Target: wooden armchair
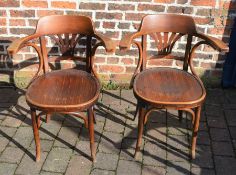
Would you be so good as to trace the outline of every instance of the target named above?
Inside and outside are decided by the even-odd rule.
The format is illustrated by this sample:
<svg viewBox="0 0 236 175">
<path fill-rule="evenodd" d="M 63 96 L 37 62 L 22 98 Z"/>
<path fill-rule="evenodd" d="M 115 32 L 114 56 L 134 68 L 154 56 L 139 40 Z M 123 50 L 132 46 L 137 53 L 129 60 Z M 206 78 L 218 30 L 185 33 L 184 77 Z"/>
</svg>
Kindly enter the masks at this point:
<svg viewBox="0 0 236 175">
<path fill-rule="evenodd" d="M 45 113 L 48 121 L 51 113 L 58 113 L 69 114 L 83 119 L 85 123 L 85 127 L 89 129 L 91 156 L 93 161 L 95 159 L 94 130 L 94 114 L 93 107 L 99 97 L 100 89 L 100 84 L 97 78 L 97 75 L 93 68 L 94 58 L 96 50 L 99 46 L 103 46 L 107 52 L 113 52 L 115 48 L 115 43 L 110 39 L 96 32 L 94 28 L 92 20 L 88 17 L 84 16 L 55 15 L 57 16 L 47 16 L 39 19 L 35 33 L 29 36 L 15 40 L 8 48 L 9 55 L 15 55 L 18 51 L 24 47 L 32 47 L 37 52 L 39 60 L 39 69 L 29 85 L 26 94 L 26 99 L 31 111 L 32 124 L 36 146 L 36 161 L 40 161 L 40 143 L 39 136 L 40 118 L 43 113 Z M 52 71 L 49 70 L 49 61 L 48 52 L 46 46 L 47 41 L 46 37 L 53 40 L 60 47 L 61 55 L 57 59 L 63 60 L 61 59 L 79 60 L 86 63 L 86 71 L 82 71 L 77 69 L 68 69 Z M 85 58 L 77 57 L 74 52 L 76 47 L 81 39 L 84 39 L 86 44 L 86 54 Z M 88 116 L 78 112 L 87 110 Z M 40 113 L 36 115 L 36 111 L 40 111 Z M 91 43 L 96 40 L 95 44 Z"/>
<path fill-rule="evenodd" d="M 201 44 L 206 44 L 219 51 L 226 52 L 228 51 L 228 46 L 219 39 L 197 32 L 193 18 L 187 16 L 170 14 L 163 14 L 161 15 L 148 15 L 143 18 L 139 30 L 136 32 L 128 35 L 123 38 L 120 43 L 120 49 L 128 49 L 132 44 L 136 45 L 139 51 L 139 61 L 133 76 L 133 91 L 138 102 L 136 111 L 139 111 L 138 130 L 138 138 L 136 146 L 135 155 L 136 156 L 140 149 L 142 133 L 143 133 L 143 127 L 146 122 L 149 115 L 153 110 L 160 109 L 174 109 L 179 110 L 179 117 L 182 118 L 182 111 L 185 111 L 191 114 L 193 127 L 192 137 L 191 154 L 192 158 L 195 158 L 195 151 L 197 135 L 199 124 L 201 108 L 206 96 L 206 92 L 203 84 L 194 69 L 193 58 L 195 51 Z M 183 70 L 174 68 L 162 67 L 146 69 L 147 59 L 177 59 L 183 61 Z M 184 57 L 177 57 L 172 54 L 172 50 L 176 42 L 185 35 L 187 39 Z M 155 41 L 155 45 L 158 51 L 158 55 L 147 56 L 147 35 Z M 195 44 L 192 43 L 192 42 L 194 36 L 203 39 Z M 133 39 L 141 38 L 141 42 Z M 192 74 L 187 71 L 189 66 Z"/>
</svg>

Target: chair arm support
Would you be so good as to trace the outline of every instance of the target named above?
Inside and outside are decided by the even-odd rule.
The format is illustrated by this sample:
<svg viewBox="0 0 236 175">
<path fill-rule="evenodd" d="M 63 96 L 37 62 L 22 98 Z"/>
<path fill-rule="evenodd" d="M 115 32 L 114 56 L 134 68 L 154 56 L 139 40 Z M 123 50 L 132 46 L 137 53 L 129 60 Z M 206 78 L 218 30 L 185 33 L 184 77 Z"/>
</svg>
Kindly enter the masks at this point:
<svg viewBox="0 0 236 175">
<path fill-rule="evenodd" d="M 31 35 L 21 38 L 14 40 L 7 49 L 8 52 L 11 56 L 15 54 L 23 47 L 24 47 L 27 42 L 35 38 L 39 37 L 40 36 L 36 34 L 32 34 L 34 35 Z"/>
<path fill-rule="evenodd" d="M 142 35 L 140 32 L 134 32 L 136 33 L 132 33 L 128 34 L 122 38 L 122 39 L 119 44 L 119 46 L 121 50 L 125 50 L 129 49 L 133 41 L 133 39 L 134 39 Z"/>
<path fill-rule="evenodd" d="M 106 52 L 111 53 L 115 52 L 117 43 L 108 37 L 105 36 L 97 32 L 95 33 L 95 37 L 101 41 L 103 46 L 104 46 L 104 47 L 106 51 Z"/>
<path fill-rule="evenodd" d="M 208 44 L 212 47 L 220 52 L 227 52 L 229 51 L 229 47 L 222 41 L 214 37 L 205 35 L 205 34 L 200 33 L 196 33 L 194 36 L 198 37 L 202 39 L 208 43 L 206 44 Z"/>
</svg>

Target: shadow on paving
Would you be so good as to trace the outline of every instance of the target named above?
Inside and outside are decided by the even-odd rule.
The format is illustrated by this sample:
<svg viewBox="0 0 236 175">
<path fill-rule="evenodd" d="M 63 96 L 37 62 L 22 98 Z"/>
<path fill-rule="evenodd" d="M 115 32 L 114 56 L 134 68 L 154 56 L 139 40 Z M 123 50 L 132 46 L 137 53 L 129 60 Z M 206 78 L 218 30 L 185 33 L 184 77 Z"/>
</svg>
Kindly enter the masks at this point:
<svg viewBox="0 0 236 175">
<path fill-rule="evenodd" d="M 152 112 L 145 127 L 143 137 L 140 157 L 135 161 L 133 157 L 136 142 L 137 132 L 137 118 L 132 121 L 135 110 L 136 101 L 131 91 L 102 91 L 101 97 L 95 108 L 96 114 L 97 126 L 102 120 L 104 124 L 100 130 L 95 130 L 95 138 L 97 136 L 98 148 L 102 145 L 108 149 L 114 149 L 118 150 L 119 158 L 117 165 L 116 171 L 119 171 L 120 162 L 126 160 L 134 163 L 140 166 L 148 172 L 154 174 L 160 172 L 155 169 L 163 168 L 167 174 L 179 173 L 180 174 L 215 174 L 219 165 L 214 163 L 215 157 L 217 161 L 221 155 L 215 151 L 214 145 L 215 141 L 210 132 L 211 127 L 216 128 L 221 127 L 213 124 L 211 120 L 218 120 L 220 117 L 229 122 L 222 111 L 223 118 L 219 112 L 220 107 L 226 110 L 236 110 L 236 101 L 229 97 L 236 96 L 236 93 L 230 90 L 226 91 L 221 90 L 215 94 L 210 92 L 206 101 L 205 107 L 203 108 L 200 125 L 197 149 L 197 155 L 195 160 L 189 159 L 189 153 L 191 137 L 191 122 L 188 115 L 184 115 L 183 120 L 180 122 L 177 116 L 177 112 L 170 110 L 161 110 Z M 19 100 L 24 94 L 23 90 L 11 88 L 2 88 L 0 93 L 1 113 L 1 120 L 4 121 L 4 114 L 8 117 L 17 119 L 26 125 L 31 125 L 31 121 L 29 117 L 29 110 L 25 104 L 23 104 L 23 99 Z M 90 160 L 90 154 L 87 153 L 61 138 L 56 134 L 40 126 L 40 131 L 86 158 Z M 78 134 L 79 138 L 84 137 L 88 137 L 82 122 L 71 116 L 67 115 L 60 120 L 52 118 L 56 122 L 60 122 L 65 123 L 65 118 L 74 126 L 68 125 L 72 132 L 78 132 L 73 128 L 77 127 L 81 128 Z M 32 159 L 36 158 L 27 148 L 16 140 L 1 128 L 0 134 L 7 139 L 24 152 Z M 106 133 L 121 135 L 121 140 L 110 137 Z M 108 153 L 101 150 L 97 149 L 97 154 L 102 153 Z M 231 133 L 230 137 L 231 141 L 235 137 Z M 235 144 L 234 147 L 234 154 L 230 156 L 235 158 Z M 216 101 L 216 94 L 220 100 Z M 109 152 L 112 155 L 117 153 Z M 228 122 L 226 128 L 229 129 Z M 236 125 L 231 126 L 235 127 Z"/>
</svg>

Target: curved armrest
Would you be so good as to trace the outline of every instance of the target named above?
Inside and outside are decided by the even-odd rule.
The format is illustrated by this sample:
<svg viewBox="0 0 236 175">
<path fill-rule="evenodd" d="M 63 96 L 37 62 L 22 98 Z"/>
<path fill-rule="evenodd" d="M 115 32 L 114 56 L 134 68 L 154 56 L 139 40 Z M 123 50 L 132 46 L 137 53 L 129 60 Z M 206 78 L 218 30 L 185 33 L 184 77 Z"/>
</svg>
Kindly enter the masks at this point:
<svg viewBox="0 0 236 175">
<path fill-rule="evenodd" d="M 7 49 L 8 53 L 11 55 L 13 55 L 17 53 L 24 45 L 24 43 L 25 45 L 27 41 L 28 43 L 28 41 L 38 37 L 38 35 L 34 34 L 32 35 L 31 35 L 21 38 L 14 40 Z"/>
<path fill-rule="evenodd" d="M 116 48 L 116 44 L 117 45 L 115 41 L 114 41 L 108 37 L 105 36 L 101 34 L 96 32 L 95 35 L 95 37 L 99 39 L 99 41 L 100 39 L 102 43 L 105 48 L 106 52 L 110 52 L 111 53 L 115 52 Z"/>
<path fill-rule="evenodd" d="M 200 38 L 207 42 L 211 46 L 215 49 L 221 52 L 227 52 L 229 51 L 229 47 L 222 41 L 214 37 L 205 35 L 205 34 L 200 33 L 196 33 L 195 36 Z"/>
<path fill-rule="evenodd" d="M 129 49 L 132 43 L 133 39 L 134 39 L 142 35 L 140 32 L 134 32 L 136 33 L 132 33 L 128 34 L 122 38 L 122 39 L 119 44 L 120 49 L 123 50 Z"/>
</svg>

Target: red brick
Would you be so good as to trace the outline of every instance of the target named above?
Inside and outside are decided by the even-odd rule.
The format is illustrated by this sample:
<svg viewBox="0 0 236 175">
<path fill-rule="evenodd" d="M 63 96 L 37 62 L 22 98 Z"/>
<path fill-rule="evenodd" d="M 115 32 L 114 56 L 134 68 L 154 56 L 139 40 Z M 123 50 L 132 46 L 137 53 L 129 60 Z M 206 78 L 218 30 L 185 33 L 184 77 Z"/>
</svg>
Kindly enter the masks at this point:
<svg viewBox="0 0 236 175">
<path fill-rule="evenodd" d="M 147 14 L 143 13 L 127 13 L 126 12 L 125 17 L 126 20 L 137 21 L 141 21 L 141 19 Z"/>
<path fill-rule="evenodd" d="M 234 1 L 229 1 L 221 0 L 220 3 L 220 7 L 222 8 L 223 6 L 223 9 L 228 10 L 235 10 L 236 8 L 236 2 Z"/>
<path fill-rule="evenodd" d="M 0 10 L 0 17 L 6 17 L 6 10 Z"/>
<path fill-rule="evenodd" d="M 194 19 L 195 23 L 200 25 L 213 24 L 214 19 L 213 19 L 209 17 L 207 18 L 208 17 L 203 18 L 195 17 Z"/>
<path fill-rule="evenodd" d="M 118 28 L 121 29 L 129 29 L 130 25 L 130 23 L 126 22 L 128 23 L 120 22 L 119 21 Z"/>
<path fill-rule="evenodd" d="M 19 7 L 20 5 L 20 4 L 19 0 L 1 0 L 0 3 L 0 7 Z"/>
<path fill-rule="evenodd" d="M 138 2 L 152 2 L 152 0 L 139 0 Z M 125 1 L 136 2 L 138 1 L 136 0 L 123 0 Z M 119 1 L 121 0 L 117 0 L 115 1 Z"/>
<path fill-rule="evenodd" d="M 79 11 L 70 11 L 66 10 L 65 13 L 68 15 L 79 15 L 88 16 L 92 18 L 92 12 L 87 12 L 83 11 L 85 12 Z"/>
<path fill-rule="evenodd" d="M 193 12 L 193 8 L 191 7 L 183 7 L 183 13 L 186 14 L 192 14 Z"/>
<path fill-rule="evenodd" d="M 224 17 L 228 17 L 228 10 L 218 9 L 212 9 L 211 11 L 213 12 L 211 12 L 213 17 L 220 17 L 218 16 Z"/>
<path fill-rule="evenodd" d="M 0 28 L 0 34 L 6 34 L 7 32 L 6 28 Z"/>
<path fill-rule="evenodd" d="M 124 72 L 124 67 L 123 66 L 115 65 L 99 65 L 99 72 L 104 73 L 120 73 Z"/>
<path fill-rule="evenodd" d="M 212 69 L 215 68 L 216 64 L 217 63 L 205 62 L 201 62 L 200 67 L 208 69 Z"/>
<path fill-rule="evenodd" d="M 169 4 L 170 3 L 174 3 L 174 0 L 154 0 L 154 2 L 160 3 L 164 3 Z"/>
<path fill-rule="evenodd" d="M 188 1 L 189 0 L 177 0 L 177 4 L 186 4 Z"/>
<path fill-rule="evenodd" d="M 89 3 L 81 2 L 79 6 L 79 9 L 83 9 L 98 10 L 104 10 L 105 8 L 105 4 L 99 3 Z"/>
<path fill-rule="evenodd" d="M 218 35 L 230 35 L 230 30 L 223 27 L 218 27 L 220 28 L 209 28 L 208 31 L 209 34 Z"/>
<path fill-rule="evenodd" d="M 203 51 L 206 52 L 214 52 L 216 50 L 211 47 L 212 46 L 207 45 L 204 45 Z"/>
<path fill-rule="evenodd" d="M 11 34 L 15 34 L 19 35 L 22 34 L 29 35 L 34 33 L 35 29 L 23 28 L 10 28 L 10 32 Z"/>
<path fill-rule="evenodd" d="M 200 16 L 211 16 L 211 9 L 198 9 L 196 14 Z"/>
<path fill-rule="evenodd" d="M 0 18 L 0 26 L 6 26 L 6 18 Z"/>
<path fill-rule="evenodd" d="M 97 12 L 96 14 L 96 18 L 99 19 L 108 19 L 112 20 L 117 19 L 119 20 L 122 19 L 122 13 L 111 13 Z"/>
<path fill-rule="evenodd" d="M 65 12 L 57 10 L 56 10 L 38 10 L 37 12 L 37 16 L 40 17 L 51 15 L 61 15 Z"/>
<path fill-rule="evenodd" d="M 23 18 L 30 17 L 35 17 L 35 10 L 10 10 L 10 16 L 13 17 L 25 17 Z"/>
<path fill-rule="evenodd" d="M 184 13 L 184 8 L 183 7 L 173 6 L 169 6 L 167 10 L 168 13 Z"/>
<path fill-rule="evenodd" d="M 126 65 L 129 65 L 134 63 L 134 60 L 131 58 L 122 58 L 121 60 L 121 64 L 122 63 Z"/>
<path fill-rule="evenodd" d="M 9 22 L 10 26 L 25 26 L 25 20 L 23 19 L 10 19 Z"/>
<path fill-rule="evenodd" d="M 120 11 L 134 10 L 135 8 L 135 6 L 130 4 L 115 4 L 109 3 L 108 10 L 122 10 Z"/>
<path fill-rule="evenodd" d="M 115 32 L 111 31 L 108 31 L 104 34 L 108 37 L 113 38 L 118 38 L 119 36 L 119 32 L 113 31 Z"/>
<path fill-rule="evenodd" d="M 150 65 L 155 66 L 172 66 L 173 62 L 173 59 L 152 59 L 154 60 L 149 60 L 148 63 L 149 67 Z"/>
<path fill-rule="evenodd" d="M 116 24 L 117 23 L 111 22 L 103 22 L 103 28 L 107 29 L 106 28 L 114 29 Z"/>
<path fill-rule="evenodd" d="M 74 2 L 69 2 L 57 1 L 53 1 L 52 0 L 51 5 L 53 8 L 58 8 L 71 9 L 75 9 L 76 7 L 76 3 Z"/>
<path fill-rule="evenodd" d="M 38 20 L 36 19 L 28 19 L 29 26 L 33 26 L 36 27 Z"/>
<path fill-rule="evenodd" d="M 105 63 L 106 59 L 105 61 L 105 57 L 95 57 L 95 58 L 94 62 L 97 63 Z"/>
<path fill-rule="evenodd" d="M 29 0 L 23 0 L 22 3 L 23 6 L 28 7 L 36 7 L 47 8 L 48 6 L 48 2 L 45 0 L 33 0 L 35 1 Z"/>
<path fill-rule="evenodd" d="M 138 7 L 138 11 L 148 11 L 152 10 L 150 11 L 160 12 L 164 12 L 165 8 L 165 6 L 161 5 L 146 4 L 139 4 Z"/>
<path fill-rule="evenodd" d="M 191 0 L 190 4 L 196 6 L 210 6 L 214 7 L 215 6 L 215 2 L 217 1 L 214 0 Z"/>
<path fill-rule="evenodd" d="M 129 66 L 126 66 L 126 73 L 134 73 L 135 69 L 136 71 L 136 66 L 131 66 L 133 67 Z"/>
<path fill-rule="evenodd" d="M 118 64 L 119 62 L 119 58 L 115 57 L 108 57 L 107 59 L 107 63 L 110 64 Z"/>
</svg>

